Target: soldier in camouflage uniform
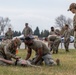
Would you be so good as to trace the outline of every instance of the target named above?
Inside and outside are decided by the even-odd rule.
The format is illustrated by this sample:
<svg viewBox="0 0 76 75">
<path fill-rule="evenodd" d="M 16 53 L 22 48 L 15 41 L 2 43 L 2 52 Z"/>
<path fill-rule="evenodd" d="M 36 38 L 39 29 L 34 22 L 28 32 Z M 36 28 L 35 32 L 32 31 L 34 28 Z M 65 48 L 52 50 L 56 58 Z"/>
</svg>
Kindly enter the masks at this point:
<svg viewBox="0 0 76 75">
<path fill-rule="evenodd" d="M 33 33 L 32 29 L 28 26 L 28 23 L 25 23 L 25 27 L 22 32 L 23 35 L 24 33 L 24 37 L 29 36 L 27 35 L 32 35 Z"/>
<path fill-rule="evenodd" d="M 29 36 L 25 38 L 25 43 L 28 47 L 28 53 L 25 59 L 28 60 L 30 57 L 32 53 L 32 49 L 33 50 L 36 52 L 36 56 L 35 57 L 32 61 L 32 64 L 39 65 L 44 61 L 46 65 L 56 65 L 56 62 L 52 59 L 49 48 L 46 46 L 46 44 L 39 40 L 36 40 Z"/>
<path fill-rule="evenodd" d="M 12 39 L 13 37 L 13 32 L 10 27 L 7 32 L 5 34 L 5 39 Z"/>
<path fill-rule="evenodd" d="M 28 23 L 25 23 L 25 27 L 22 32 L 22 33 L 24 36 L 25 37 L 26 37 L 33 34 L 33 33 L 32 29 L 28 26 Z M 25 50 L 27 48 L 25 44 Z"/>
<path fill-rule="evenodd" d="M 51 32 L 50 30 L 49 35 L 54 35 L 55 33 L 54 27 L 51 27 Z M 53 42 L 51 41 L 50 40 L 51 44 L 49 45 L 48 43 L 49 48 L 50 47 L 50 51 L 54 50 L 53 49 Z"/>
<path fill-rule="evenodd" d="M 21 40 L 17 38 L 15 38 L 15 39 L 11 41 L 8 43 L 4 44 L 0 44 L 0 58 L 2 58 L 8 60 L 13 60 L 10 58 L 18 59 L 20 57 L 16 56 L 16 50 L 19 45 L 20 47 L 21 41 Z M 7 64 L 1 61 L 0 60 L 0 65 L 7 65 Z"/>
<path fill-rule="evenodd" d="M 51 35 L 48 36 L 48 44 L 51 45 L 52 42 L 53 47 L 52 45 L 53 53 L 53 54 L 57 53 L 56 54 L 58 53 L 58 48 L 61 41 L 60 34 L 59 30 L 57 30 L 56 29 L 55 34 Z M 52 46 L 50 46 L 50 47 L 51 47 Z"/>
<path fill-rule="evenodd" d="M 71 3 L 69 7 L 68 11 L 71 11 L 74 15 L 75 13 L 73 21 L 74 33 L 74 46 L 76 50 L 76 3 Z"/>
<path fill-rule="evenodd" d="M 64 36 L 64 46 L 67 53 L 69 50 L 68 46 L 69 48 L 70 38 L 70 32 L 69 27 L 66 23 L 65 26 L 65 30 L 62 36 L 63 38 Z"/>
<path fill-rule="evenodd" d="M 49 35 L 51 35 L 55 34 L 55 32 L 54 27 L 51 27 L 51 32 L 50 30 Z"/>
</svg>

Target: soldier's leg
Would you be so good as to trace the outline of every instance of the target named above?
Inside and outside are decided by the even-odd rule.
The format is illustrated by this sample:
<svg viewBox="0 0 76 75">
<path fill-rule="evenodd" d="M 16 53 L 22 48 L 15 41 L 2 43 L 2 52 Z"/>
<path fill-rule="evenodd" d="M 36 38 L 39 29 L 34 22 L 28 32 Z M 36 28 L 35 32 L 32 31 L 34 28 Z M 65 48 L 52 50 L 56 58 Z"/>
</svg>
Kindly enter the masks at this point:
<svg viewBox="0 0 76 75">
<path fill-rule="evenodd" d="M 52 59 L 51 54 L 46 54 L 46 55 L 42 57 L 44 59 L 45 65 L 50 65 L 51 66 L 56 65 L 56 62 Z"/>
<path fill-rule="evenodd" d="M 66 41 L 64 39 L 64 45 L 66 51 Z"/>
<path fill-rule="evenodd" d="M 53 42 L 52 50 L 53 48 L 53 54 L 55 54 L 55 43 Z"/>
<path fill-rule="evenodd" d="M 43 60 L 42 57 L 36 65 L 42 65 L 43 64 Z M 32 61 L 32 63 L 36 61 L 37 57 L 36 55 L 32 60 L 31 63 Z"/>
<path fill-rule="evenodd" d="M 50 51 L 54 50 L 53 49 L 53 42 L 52 42 L 50 47 Z"/>
<path fill-rule="evenodd" d="M 74 31 L 74 46 L 76 50 L 76 31 Z"/>
<path fill-rule="evenodd" d="M 69 49 L 68 46 L 69 48 L 70 39 L 66 40 L 64 43 L 65 49 L 68 53 Z"/>
<path fill-rule="evenodd" d="M 64 46 L 66 51 L 68 51 L 67 44 L 66 40 L 65 42 L 64 40 Z"/>
<path fill-rule="evenodd" d="M 56 53 L 58 53 L 59 43 L 60 45 L 60 40 L 58 40 L 57 45 Z"/>
<path fill-rule="evenodd" d="M 56 39 L 55 42 L 55 49 L 56 55 L 58 52 L 58 48 L 61 41 L 60 39 Z"/>
<path fill-rule="evenodd" d="M 48 42 L 48 46 L 51 52 L 53 48 L 53 41 L 49 41 L 51 42 Z"/>
<path fill-rule="evenodd" d="M 61 41 L 61 39 L 57 39 L 56 44 L 56 55 L 58 52 L 59 45 Z"/>
<path fill-rule="evenodd" d="M 58 44 L 56 39 L 53 44 L 53 53 L 57 53 L 56 54 L 58 53 L 58 46 L 57 48 Z"/>
</svg>

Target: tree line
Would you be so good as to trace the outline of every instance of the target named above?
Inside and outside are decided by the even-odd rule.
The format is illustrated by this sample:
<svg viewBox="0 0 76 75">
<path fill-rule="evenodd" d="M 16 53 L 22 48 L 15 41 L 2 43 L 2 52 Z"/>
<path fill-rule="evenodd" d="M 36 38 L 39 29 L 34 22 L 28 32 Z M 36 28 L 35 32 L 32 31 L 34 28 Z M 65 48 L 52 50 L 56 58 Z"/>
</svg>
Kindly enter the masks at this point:
<svg viewBox="0 0 76 75">
<path fill-rule="evenodd" d="M 60 28 L 60 31 L 62 35 L 64 31 L 64 25 L 67 24 L 69 25 L 69 29 L 71 30 L 71 35 L 73 35 L 73 27 L 72 23 L 73 25 L 72 21 L 73 23 L 72 19 L 68 18 L 65 17 L 67 16 L 62 15 L 58 16 L 55 20 L 55 26 L 53 27 L 58 28 L 56 27 Z M 4 33 L 6 26 L 8 28 L 9 26 L 13 27 L 12 26 L 10 23 L 10 20 L 7 16 L 7 18 L 0 17 L 0 36 L 2 32 Z M 45 30 L 47 29 L 41 31 L 40 33 L 40 31 L 38 25 L 34 31 L 33 30 L 34 34 L 32 35 L 37 35 L 39 37 L 47 37 L 49 34 L 49 30 Z M 13 36 L 19 36 L 23 33 L 22 32 L 18 31 L 13 31 L 14 35 L 13 33 Z M 51 27 L 51 26 L 50 25 L 50 27 Z"/>
</svg>

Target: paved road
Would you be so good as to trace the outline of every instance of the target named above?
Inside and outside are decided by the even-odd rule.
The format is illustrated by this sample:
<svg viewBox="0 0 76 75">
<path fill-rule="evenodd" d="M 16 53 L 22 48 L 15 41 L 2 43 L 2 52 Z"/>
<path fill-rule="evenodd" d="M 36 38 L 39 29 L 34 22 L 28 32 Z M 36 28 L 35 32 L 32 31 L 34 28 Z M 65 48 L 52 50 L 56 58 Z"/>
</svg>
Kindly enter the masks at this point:
<svg viewBox="0 0 76 75">
<path fill-rule="evenodd" d="M 69 48 L 70 49 L 74 49 L 74 43 L 70 43 Z M 59 49 L 64 49 L 64 45 L 63 42 L 61 46 L 61 44 L 59 45 Z"/>
</svg>

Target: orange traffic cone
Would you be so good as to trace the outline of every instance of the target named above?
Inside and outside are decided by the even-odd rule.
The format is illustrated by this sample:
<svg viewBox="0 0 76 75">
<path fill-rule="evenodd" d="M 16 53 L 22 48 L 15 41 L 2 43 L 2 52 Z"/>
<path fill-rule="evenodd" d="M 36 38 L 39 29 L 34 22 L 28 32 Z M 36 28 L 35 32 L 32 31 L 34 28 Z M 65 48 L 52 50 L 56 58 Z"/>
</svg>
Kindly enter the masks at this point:
<svg viewBox="0 0 76 75">
<path fill-rule="evenodd" d="M 16 54 L 18 54 L 18 49 L 16 49 Z"/>
</svg>

